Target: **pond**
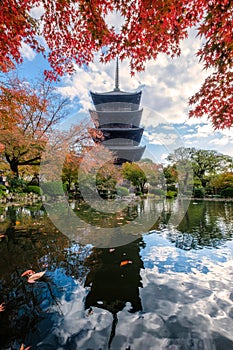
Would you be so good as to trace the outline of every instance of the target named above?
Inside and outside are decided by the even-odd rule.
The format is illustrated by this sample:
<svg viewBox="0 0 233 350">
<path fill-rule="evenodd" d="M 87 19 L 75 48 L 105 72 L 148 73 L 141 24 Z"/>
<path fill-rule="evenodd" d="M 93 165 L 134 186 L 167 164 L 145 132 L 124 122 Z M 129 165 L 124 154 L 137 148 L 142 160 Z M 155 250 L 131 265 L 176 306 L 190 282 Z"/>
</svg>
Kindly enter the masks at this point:
<svg viewBox="0 0 233 350">
<path fill-rule="evenodd" d="M 110 246 L 106 244 L 101 247 L 94 246 L 91 242 L 80 242 L 64 234 L 52 223 L 42 204 L 21 207 L 12 205 L 0 208 L 0 303 L 5 302 L 5 310 L 0 313 L 0 348 L 4 350 L 9 349 L 20 349 L 21 343 L 34 349 L 101 350 L 109 349 L 116 350 L 179 350 L 183 349 L 214 350 L 233 350 L 233 244 L 232 240 L 233 228 L 233 202 L 191 201 L 185 214 L 177 220 L 184 204 L 177 201 L 157 201 L 150 198 L 134 204 L 130 203 L 117 215 L 105 215 L 94 211 L 86 204 L 72 203 L 70 210 L 84 220 L 110 227 L 123 226 L 128 222 L 132 222 L 143 214 L 154 218 L 153 226 L 146 233 L 142 225 L 141 233 L 131 237 L 127 244 Z M 27 276 L 20 276 L 29 268 L 36 272 L 46 271 L 44 275 L 34 283 L 28 283 Z"/>
</svg>

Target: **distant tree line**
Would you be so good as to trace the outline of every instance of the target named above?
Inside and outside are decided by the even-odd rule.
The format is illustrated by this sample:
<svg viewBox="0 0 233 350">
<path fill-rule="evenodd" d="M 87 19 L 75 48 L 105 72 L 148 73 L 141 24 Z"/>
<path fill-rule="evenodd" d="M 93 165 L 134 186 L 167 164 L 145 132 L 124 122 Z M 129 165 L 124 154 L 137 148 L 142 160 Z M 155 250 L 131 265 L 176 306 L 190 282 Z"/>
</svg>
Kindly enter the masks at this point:
<svg viewBox="0 0 233 350">
<path fill-rule="evenodd" d="M 200 198 L 207 196 L 212 196 L 233 197 L 233 158 L 227 155 L 224 155 L 213 150 L 208 150 L 180 147 L 167 157 L 170 163 L 171 164 L 164 169 L 168 187 L 175 191 L 174 187 L 179 181 L 179 173 L 183 179 L 180 183 L 180 189 L 182 194 L 191 194 L 195 197 Z"/>
</svg>

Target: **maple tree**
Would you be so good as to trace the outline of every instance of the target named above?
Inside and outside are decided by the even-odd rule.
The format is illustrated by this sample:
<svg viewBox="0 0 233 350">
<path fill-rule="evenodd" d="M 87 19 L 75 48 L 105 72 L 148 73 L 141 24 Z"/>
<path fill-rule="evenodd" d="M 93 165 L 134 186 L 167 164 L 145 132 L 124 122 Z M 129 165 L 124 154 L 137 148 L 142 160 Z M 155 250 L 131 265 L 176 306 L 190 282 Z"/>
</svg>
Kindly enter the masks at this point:
<svg viewBox="0 0 233 350">
<path fill-rule="evenodd" d="M 0 130 L 0 138 L 1 150 L 12 171 L 17 178 L 19 174 L 19 166 L 34 165 L 39 165 L 44 148 L 48 140 L 49 134 L 56 123 L 64 117 L 65 109 L 68 99 L 62 99 L 55 93 L 55 89 L 50 82 L 43 80 L 37 82 L 36 88 L 25 82 L 21 81 L 15 77 L 6 82 L 0 82 L 0 119 L 1 123 Z"/>
<path fill-rule="evenodd" d="M 215 128 L 231 127 L 233 123 L 232 102 L 232 90 L 233 74 L 232 70 L 233 56 L 233 31 L 232 27 L 233 5 L 232 0 L 160 0 L 156 1 L 148 0 L 53 0 L 2 0 L 0 4 L 0 67 L 3 72 L 10 69 L 17 63 L 22 62 L 21 42 L 29 45 L 32 49 L 48 58 L 52 70 L 47 73 L 47 77 L 52 79 L 64 74 L 73 72 L 75 62 L 79 65 L 87 64 L 92 61 L 96 52 L 101 52 L 100 61 L 107 62 L 118 55 L 121 60 L 129 58 L 132 75 L 136 70 L 143 70 L 146 61 L 157 57 L 158 53 L 165 53 L 171 56 L 180 55 L 180 42 L 188 36 L 188 28 L 197 27 L 198 36 L 203 38 L 203 44 L 197 54 L 205 68 L 213 68 L 213 72 L 205 81 L 200 91 L 191 98 L 189 102 L 194 108 L 190 111 L 190 116 L 201 117 L 207 114 Z M 118 30 L 108 24 L 107 15 L 116 11 L 125 21 Z M 38 14 L 34 15 L 36 9 Z"/>
<path fill-rule="evenodd" d="M 81 122 L 77 124 L 73 124 L 67 129 L 53 129 L 52 133 L 49 134 L 49 138 L 41 156 L 40 170 L 40 174 L 42 189 L 44 190 L 43 186 L 46 186 L 47 181 L 53 182 L 56 181 L 61 184 L 61 179 L 66 186 L 68 193 L 70 190 L 72 185 L 76 186 L 78 179 L 78 175 L 79 167 L 83 159 L 83 155 L 90 148 L 91 138 L 88 129 L 89 124 L 85 122 Z M 90 160 L 89 158 L 88 167 L 93 165 L 96 161 L 96 159 Z"/>
<path fill-rule="evenodd" d="M 79 164 L 81 160 L 81 157 L 80 157 L 72 151 L 71 151 L 66 155 L 62 170 L 62 180 L 66 185 L 67 190 L 68 194 L 71 190 L 72 183 L 74 185 L 78 183 L 78 174 Z"/>
<path fill-rule="evenodd" d="M 111 160 L 103 165 L 98 171 L 96 177 L 96 187 L 100 195 L 104 198 L 114 198 L 115 195 L 117 191 L 117 182 L 118 184 L 121 180 L 122 182 L 121 170 L 120 168 L 115 166 L 113 160 Z"/>
<path fill-rule="evenodd" d="M 210 181 L 210 186 L 213 187 L 215 195 L 216 194 L 220 194 L 222 190 L 228 188 L 232 188 L 232 193 L 233 191 L 233 173 L 231 172 L 225 172 L 223 173 L 217 174 L 217 175 L 213 177 Z"/>
<path fill-rule="evenodd" d="M 157 187 L 164 187 L 165 185 L 165 180 L 163 170 L 164 172 L 163 165 L 161 164 L 157 164 L 152 162 L 151 160 L 149 161 L 145 159 L 145 160 L 142 159 L 141 161 L 137 163 L 144 172 L 146 176 L 148 182 L 150 186 Z"/>
</svg>

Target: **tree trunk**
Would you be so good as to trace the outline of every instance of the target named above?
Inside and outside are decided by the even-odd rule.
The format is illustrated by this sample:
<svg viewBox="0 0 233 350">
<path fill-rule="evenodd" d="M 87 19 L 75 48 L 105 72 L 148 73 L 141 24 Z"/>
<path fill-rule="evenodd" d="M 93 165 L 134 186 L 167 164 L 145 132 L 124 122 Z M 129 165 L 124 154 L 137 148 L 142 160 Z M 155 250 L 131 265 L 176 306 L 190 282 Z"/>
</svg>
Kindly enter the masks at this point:
<svg viewBox="0 0 233 350">
<path fill-rule="evenodd" d="M 9 164 L 10 164 L 10 168 L 14 175 L 14 177 L 18 178 L 19 176 L 18 166 L 18 162 L 14 161 L 10 161 Z"/>
<path fill-rule="evenodd" d="M 6 151 L 5 154 L 6 159 L 10 166 L 10 168 L 16 178 L 20 177 L 19 176 L 18 168 L 19 164 L 18 159 L 16 157 L 12 157 L 12 159 L 10 156 Z"/>
</svg>

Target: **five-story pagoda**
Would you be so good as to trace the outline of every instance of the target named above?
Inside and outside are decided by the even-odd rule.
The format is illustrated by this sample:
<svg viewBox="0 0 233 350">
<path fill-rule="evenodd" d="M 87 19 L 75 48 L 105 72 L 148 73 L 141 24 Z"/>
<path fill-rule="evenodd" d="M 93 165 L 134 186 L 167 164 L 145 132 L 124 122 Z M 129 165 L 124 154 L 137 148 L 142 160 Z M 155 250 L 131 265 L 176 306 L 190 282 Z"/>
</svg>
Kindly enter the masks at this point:
<svg viewBox="0 0 233 350">
<path fill-rule="evenodd" d="M 119 89 L 119 75 L 118 58 L 116 64 L 115 86 L 114 90 L 102 93 L 90 92 L 95 109 L 89 111 L 96 128 L 96 134 L 98 134 L 98 130 L 102 136 L 101 141 L 115 156 L 114 160 L 115 164 L 121 164 L 125 162 L 135 162 L 140 160 L 145 149 L 145 146 L 140 146 L 141 139 L 144 129 L 140 125 L 141 118 L 143 109 L 140 107 L 141 91 L 135 92 L 126 92 Z M 94 136 L 93 140 L 96 142 L 100 142 L 100 138 Z"/>
</svg>

